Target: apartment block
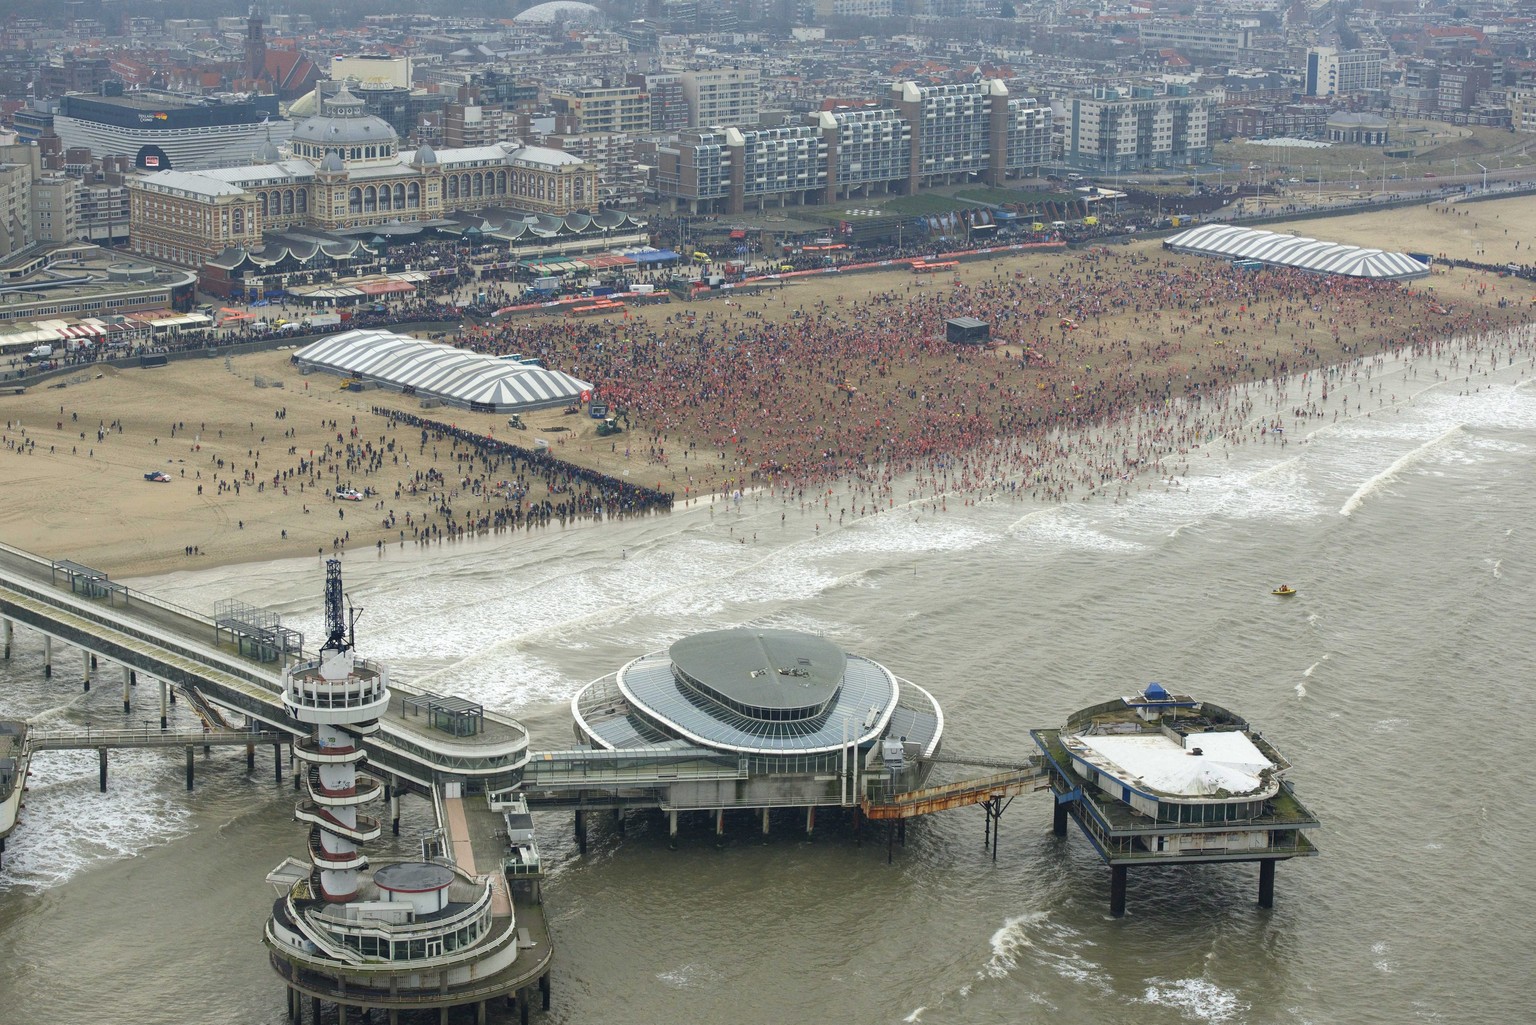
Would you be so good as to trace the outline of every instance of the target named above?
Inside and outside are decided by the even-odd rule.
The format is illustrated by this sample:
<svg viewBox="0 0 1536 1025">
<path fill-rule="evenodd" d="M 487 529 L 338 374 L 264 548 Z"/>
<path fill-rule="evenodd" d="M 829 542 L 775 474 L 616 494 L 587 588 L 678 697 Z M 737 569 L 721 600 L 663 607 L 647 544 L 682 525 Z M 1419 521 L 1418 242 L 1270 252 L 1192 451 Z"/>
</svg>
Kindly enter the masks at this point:
<svg viewBox="0 0 1536 1025">
<path fill-rule="evenodd" d="M 650 98 L 644 90 L 632 85 L 588 85 L 569 90 L 550 93 L 550 100 L 556 112 L 570 116 L 573 120 L 573 131 L 578 134 L 607 133 L 643 133 L 651 130 Z"/>
<path fill-rule="evenodd" d="M 1121 88 L 1098 86 L 1090 97 L 1075 97 L 1069 102 L 1070 120 L 1067 131 L 1067 158 L 1074 166 L 1106 172 L 1175 167 L 1202 162 L 1209 157 L 1209 101 L 1206 97 L 1174 93 L 1162 95 L 1147 87 Z"/>
<path fill-rule="evenodd" d="M 754 68 L 726 68 L 686 72 L 681 75 L 681 86 L 688 113 L 689 127 L 735 126 L 749 128 L 756 127 L 760 108 L 760 72 Z"/>
</svg>

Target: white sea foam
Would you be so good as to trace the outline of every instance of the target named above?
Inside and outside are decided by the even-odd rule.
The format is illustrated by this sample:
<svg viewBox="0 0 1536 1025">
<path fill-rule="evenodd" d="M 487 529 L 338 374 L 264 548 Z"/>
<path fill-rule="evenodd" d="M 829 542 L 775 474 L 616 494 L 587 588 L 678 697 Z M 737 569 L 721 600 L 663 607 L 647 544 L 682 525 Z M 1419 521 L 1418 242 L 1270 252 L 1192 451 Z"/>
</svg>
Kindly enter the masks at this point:
<svg viewBox="0 0 1536 1025">
<path fill-rule="evenodd" d="M 1216 1023 L 1231 1021 L 1249 1010 L 1250 1005 L 1239 998 L 1237 994 L 1205 979 L 1192 978 L 1172 980 L 1154 978 L 1148 980 L 1141 1002 L 1175 1009 L 1188 1020 Z"/>
<path fill-rule="evenodd" d="M 1107 994 L 1112 988 L 1100 965 L 1084 956 L 1081 950 L 1093 944 L 1070 926 L 1051 921 L 1046 912 L 1036 912 L 1006 919 L 990 938 L 991 956 L 978 973 L 981 978 L 1005 978 L 1026 961 L 1050 971 L 1063 979 L 1087 984 Z"/>
<path fill-rule="evenodd" d="M 1368 479 L 1353 493 L 1340 510 L 1341 515 L 1350 516 L 1359 509 L 1366 499 L 1383 488 L 1404 471 L 1414 466 L 1443 449 L 1464 433 L 1464 425 L 1456 424 L 1435 438 L 1420 445 L 1397 459 L 1384 470 Z"/>
<path fill-rule="evenodd" d="M 64 882 L 101 860 L 129 857 L 149 847 L 168 842 L 188 833 L 192 812 L 178 794 L 163 787 L 165 777 L 176 770 L 160 751 L 119 751 L 111 756 L 108 792 L 98 793 L 97 760 L 91 752 L 48 752 L 34 756 L 22 820 L 24 841 L 10 843 L 0 875 L 0 890 L 10 885 L 42 889 Z"/>
</svg>

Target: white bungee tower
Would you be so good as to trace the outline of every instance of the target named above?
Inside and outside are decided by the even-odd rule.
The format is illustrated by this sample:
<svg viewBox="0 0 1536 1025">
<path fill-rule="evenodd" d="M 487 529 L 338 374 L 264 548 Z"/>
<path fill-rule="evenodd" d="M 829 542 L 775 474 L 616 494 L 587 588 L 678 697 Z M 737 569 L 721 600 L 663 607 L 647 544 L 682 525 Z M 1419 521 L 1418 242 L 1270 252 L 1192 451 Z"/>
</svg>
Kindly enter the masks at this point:
<svg viewBox="0 0 1536 1025">
<path fill-rule="evenodd" d="M 386 669 L 355 658 L 352 629 L 357 614 L 348 617 L 344 611 L 340 560 L 328 560 L 325 601 L 328 638 L 315 660 L 294 664 L 284 675 L 284 705 L 293 718 L 315 726 L 310 737 L 294 743 L 294 753 L 306 764 L 307 798 L 296 805 L 295 818 L 310 825 L 308 848 L 312 865 L 311 892 L 331 903 L 344 903 L 357 899 L 359 872 L 369 864 L 356 845 L 376 839 L 382 831 L 379 819 L 359 814 L 358 807 L 380 797 L 382 784 L 357 772 L 358 763 L 366 757 L 360 739 L 377 731 L 378 717 L 390 704 Z"/>
</svg>

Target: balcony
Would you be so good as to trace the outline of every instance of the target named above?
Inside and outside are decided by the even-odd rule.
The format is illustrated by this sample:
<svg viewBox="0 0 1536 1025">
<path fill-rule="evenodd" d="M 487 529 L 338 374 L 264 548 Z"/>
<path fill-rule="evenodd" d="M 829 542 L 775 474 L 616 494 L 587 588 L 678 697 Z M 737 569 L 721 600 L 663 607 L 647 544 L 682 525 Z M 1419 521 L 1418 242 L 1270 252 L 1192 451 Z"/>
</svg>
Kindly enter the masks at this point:
<svg viewBox="0 0 1536 1025">
<path fill-rule="evenodd" d="M 369 777 L 359 777 L 354 786 L 347 788 L 327 788 L 322 784 L 318 765 L 310 764 L 307 774 L 308 790 L 312 801 L 318 806 L 329 808 L 354 806 L 371 802 L 382 796 L 382 783 Z"/>
<path fill-rule="evenodd" d="M 312 738 L 303 738 L 293 743 L 293 751 L 300 759 L 307 762 L 323 764 L 342 764 L 358 762 L 366 758 L 365 752 L 355 745 L 324 747 Z"/>
</svg>

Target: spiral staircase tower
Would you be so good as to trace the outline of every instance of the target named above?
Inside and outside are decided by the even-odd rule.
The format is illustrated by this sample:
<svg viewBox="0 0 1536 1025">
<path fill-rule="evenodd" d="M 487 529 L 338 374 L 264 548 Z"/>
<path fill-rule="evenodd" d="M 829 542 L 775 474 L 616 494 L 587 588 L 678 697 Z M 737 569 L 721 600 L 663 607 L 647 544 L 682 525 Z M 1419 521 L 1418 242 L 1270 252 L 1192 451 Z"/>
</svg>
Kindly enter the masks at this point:
<svg viewBox="0 0 1536 1025">
<path fill-rule="evenodd" d="M 357 898 L 360 871 L 369 864 L 357 846 L 377 838 L 381 832 L 380 819 L 360 814 L 358 808 L 381 796 L 382 784 L 358 773 L 358 765 L 366 758 L 361 739 L 378 731 L 378 716 L 386 710 L 390 700 L 386 669 L 356 658 L 351 632 L 357 613 L 349 618 L 344 608 L 340 560 L 328 560 L 325 601 L 328 638 L 316 659 L 291 666 L 284 674 L 284 706 L 295 719 L 314 726 L 310 736 L 293 744 L 294 754 L 306 765 L 307 797 L 296 805 L 295 819 L 309 824 L 310 894 L 329 903 L 345 903 Z"/>
</svg>

